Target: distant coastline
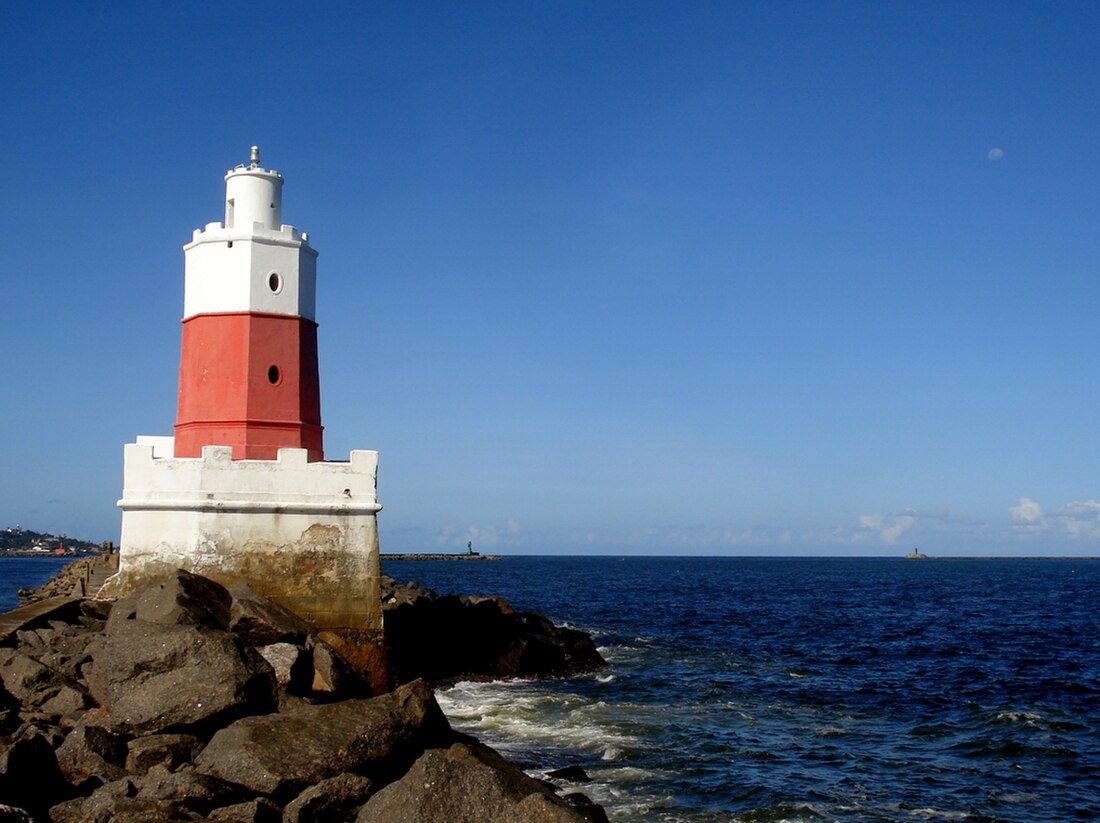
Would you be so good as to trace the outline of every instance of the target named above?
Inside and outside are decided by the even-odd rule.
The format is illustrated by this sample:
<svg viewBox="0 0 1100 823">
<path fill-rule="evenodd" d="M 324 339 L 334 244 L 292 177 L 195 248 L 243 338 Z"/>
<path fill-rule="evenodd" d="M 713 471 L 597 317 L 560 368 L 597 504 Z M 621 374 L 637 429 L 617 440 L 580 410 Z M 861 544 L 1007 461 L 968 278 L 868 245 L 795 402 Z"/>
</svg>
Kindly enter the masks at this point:
<svg viewBox="0 0 1100 823">
<path fill-rule="evenodd" d="M 67 550 L 59 553 L 56 551 L 46 551 L 31 549 L 24 550 L 0 550 L 0 559 L 5 558 L 74 558 L 98 556 L 101 552 L 93 550 L 85 550 L 77 551 Z"/>
</svg>

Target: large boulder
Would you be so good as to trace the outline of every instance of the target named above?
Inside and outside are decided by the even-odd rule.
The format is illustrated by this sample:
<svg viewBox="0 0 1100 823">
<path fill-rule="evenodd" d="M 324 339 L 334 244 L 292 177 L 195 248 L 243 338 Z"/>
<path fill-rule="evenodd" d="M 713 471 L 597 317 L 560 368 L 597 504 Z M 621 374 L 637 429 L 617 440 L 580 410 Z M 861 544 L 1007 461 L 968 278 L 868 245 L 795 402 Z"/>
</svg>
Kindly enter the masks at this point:
<svg viewBox="0 0 1100 823">
<path fill-rule="evenodd" d="M 137 785 L 127 777 L 98 787 L 89 797 L 82 797 L 58 804 L 49 809 L 49 819 L 55 823 L 164 823 L 168 821 L 199 821 L 204 819 L 199 813 L 191 811 L 181 804 L 174 801 L 139 798 Z"/>
<path fill-rule="evenodd" d="M 143 773 L 156 766 L 164 766 L 172 770 L 183 764 L 191 762 L 204 745 L 200 739 L 192 735 L 176 734 L 155 734 L 129 740 L 125 758 L 125 770 L 131 773 Z"/>
<path fill-rule="evenodd" d="M 289 643 L 281 642 L 260 647 L 256 650 L 272 667 L 275 674 L 277 687 L 282 692 L 294 695 L 308 694 L 312 689 L 314 674 L 313 655 L 303 647 Z"/>
<path fill-rule="evenodd" d="M 35 698 L 50 689 L 65 684 L 65 678 L 57 672 L 43 665 L 33 658 L 14 649 L 0 647 L 0 681 L 10 695 L 25 704 L 35 703 Z"/>
<path fill-rule="evenodd" d="M 180 624 L 205 626 L 210 628 L 223 629 L 229 626 L 232 597 L 226 588 L 214 581 L 179 568 L 167 577 L 153 584 L 143 587 L 114 606 L 107 621 L 108 628 L 118 621 L 135 619 L 147 622 L 174 625 Z"/>
<path fill-rule="evenodd" d="M 324 780 L 308 788 L 286 806 L 283 815 L 283 823 L 328 823 L 353 819 L 368 798 L 373 785 L 371 779 L 358 775 L 346 773 Z"/>
<path fill-rule="evenodd" d="M 437 685 L 465 679 L 530 678 L 572 675 L 597 669 L 606 664 L 589 635 L 578 630 L 559 627 L 537 613 L 516 613 L 507 602 L 499 598 L 440 596 L 417 586 L 394 586 L 391 581 L 387 589 L 390 596 L 383 601 L 385 642 L 394 679 L 398 683 L 420 678 Z"/>
<path fill-rule="evenodd" d="M 289 800 L 307 786 L 348 771 L 383 781 L 401 773 L 426 746 L 437 745 L 450 738 L 450 728 L 429 687 L 417 681 L 381 697 L 317 705 L 302 703 L 287 706 L 278 714 L 244 718 L 217 732 L 195 761 L 199 771 L 282 800 Z"/>
<path fill-rule="evenodd" d="M 140 781 L 140 789 L 136 796 L 138 800 L 169 802 L 194 812 L 207 813 L 213 808 L 242 800 L 242 793 L 238 787 L 213 777 L 199 773 L 188 763 L 172 772 L 164 765 L 154 765 Z"/>
<path fill-rule="evenodd" d="M 94 663 L 90 683 L 94 698 L 109 711 L 115 728 L 139 735 L 165 731 L 199 733 L 244 715 L 271 712 L 277 705 L 275 675 L 270 665 L 254 650 L 243 645 L 229 633 L 201 626 L 152 623 L 138 619 L 118 619 L 113 612 L 103 642 L 93 650 Z"/>
<path fill-rule="evenodd" d="M 313 644 L 312 655 L 312 675 L 311 689 L 316 696 L 337 699 L 370 697 L 374 692 L 364 673 L 352 665 L 328 642 L 319 637 Z M 339 645 L 340 641 L 332 632 L 327 632 L 323 636 Z"/>
<path fill-rule="evenodd" d="M 102 709 L 94 709 L 85 714 L 56 751 L 57 762 L 66 778 L 75 786 L 96 777 L 102 783 L 112 782 L 124 777 L 124 766 L 127 755 L 127 738 L 114 732 L 110 727 L 110 719 Z"/>
<path fill-rule="evenodd" d="M 555 796 L 552 791 L 481 744 L 459 742 L 446 749 L 426 750 L 403 778 L 383 788 L 364 804 L 357 818 L 357 823 L 486 823 L 539 820 L 549 823 L 581 823 L 588 818 Z M 537 797 L 522 810 L 516 808 L 532 795 Z M 537 812 L 537 816 L 527 817 L 527 811 Z"/>
<path fill-rule="evenodd" d="M 242 582 L 230 586 L 228 592 L 232 599 L 229 615 L 229 628 L 249 645 L 257 647 L 280 643 L 303 645 L 315 631 L 305 620 L 273 601 L 256 593 L 250 586 Z"/>
</svg>

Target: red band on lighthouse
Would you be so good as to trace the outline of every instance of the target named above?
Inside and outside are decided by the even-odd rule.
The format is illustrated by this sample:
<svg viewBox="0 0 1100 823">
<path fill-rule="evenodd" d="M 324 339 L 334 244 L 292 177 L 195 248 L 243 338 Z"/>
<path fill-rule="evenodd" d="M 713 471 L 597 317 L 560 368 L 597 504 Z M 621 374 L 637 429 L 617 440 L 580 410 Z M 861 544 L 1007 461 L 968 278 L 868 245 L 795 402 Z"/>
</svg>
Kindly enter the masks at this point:
<svg viewBox="0 0 1100 823">
<path fill-rule="evenodd" d="M 279 448 L 306 448 L 309 462 L 323 459 L 316 324 L 313 318 L 316 275 L 316 251 L 308 246 L 308 236 L 280 222 L 282 176 L 259 167 L 256 153 L 251 164 L 227 172 L 225 221 L 195 232 L 192 242 L 185 246 L 185 294 L 178 405 L 174 452 L 176 457 L 200 457 L 204 445 L 232 446 L 233 459 L 275 460 Z"/>
</svg>

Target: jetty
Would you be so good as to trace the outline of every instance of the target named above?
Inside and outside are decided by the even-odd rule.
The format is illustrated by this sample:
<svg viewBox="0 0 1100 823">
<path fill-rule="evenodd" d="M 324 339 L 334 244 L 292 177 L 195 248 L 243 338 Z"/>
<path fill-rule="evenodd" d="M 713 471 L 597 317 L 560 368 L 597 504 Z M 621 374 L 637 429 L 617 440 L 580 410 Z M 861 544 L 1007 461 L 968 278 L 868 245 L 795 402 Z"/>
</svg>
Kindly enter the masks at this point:
<svg viewBox="0 0 1100 823">
<path fill-rule="evenodd" d="M 62 569 L 40 589 L 48 591 L 46 595 L 6 613 L 0 614 L 0 645 L 7 645 L 17 632 L 37 621 L 48 619 L 74 602 L 84 598 L 94 596 L 109 576 L 117 572 L 119 559 L 117 553 L 112 552 L 99 556 L 88 557 L 86 562 L 70 565 Z"/>
<path fill-rule="evenodd" d="M 496 561 L 503 560 L 502 556 L 475 553 L 381 553 L 381 560 L 447 560 L 476 561 L 481 560 Z"/>
</svg>

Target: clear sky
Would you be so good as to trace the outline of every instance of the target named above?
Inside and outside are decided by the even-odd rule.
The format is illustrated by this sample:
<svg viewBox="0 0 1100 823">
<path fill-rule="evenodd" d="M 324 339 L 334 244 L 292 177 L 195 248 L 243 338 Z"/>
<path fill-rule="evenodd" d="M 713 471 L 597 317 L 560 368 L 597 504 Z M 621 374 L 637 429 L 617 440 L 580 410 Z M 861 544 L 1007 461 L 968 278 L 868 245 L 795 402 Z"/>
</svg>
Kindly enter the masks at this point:
<svg viewBox="0 0 1100 823">
<path fill-rule="evenodd" d="M 1100 3 L 599 2 L 601 3 L 167 4 L 8 2 L 0 4 L 1 153 L 3 418 L 0 434 L 0 524 L 118 540 L 123 445 L 139 434 L 170 434 L 174 422 L 182 304 L 182 247 L 195 228 L 222 218 L 223 174 L 259 143 L 265 164 L 286 176 L 282 219 L 307 231 L 320 254 L 318 310 L 326 456 L 343 460 L 351 448 L 379 449 L 382 550 L 476 549 L 514 553 L 898 554 L 916 547 L 933 554 L 1100 554 L 1100 230 Z"/>
</svg>

